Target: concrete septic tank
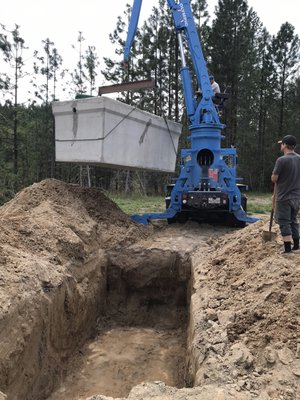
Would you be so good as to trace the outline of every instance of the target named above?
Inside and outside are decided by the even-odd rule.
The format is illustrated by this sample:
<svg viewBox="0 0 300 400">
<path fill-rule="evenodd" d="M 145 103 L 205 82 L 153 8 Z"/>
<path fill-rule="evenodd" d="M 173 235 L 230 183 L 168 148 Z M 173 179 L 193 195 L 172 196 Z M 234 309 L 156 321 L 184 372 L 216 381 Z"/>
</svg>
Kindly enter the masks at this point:
<svg viewBox="0 0 300 400">
<path fill-rule="evenodd" d="M 125 167 L 129 169 L 133 168 L 171 172 L 175 171 L 176 158 L 179 136 L 181 132 L 181 124 L 166 119 L 140 110 L 137 108 L 104 96 L 91 98 L 51 103 L 55 121 L 56 162 L 74 162 L 100 164 L 109 167 Z"/>
</svg>

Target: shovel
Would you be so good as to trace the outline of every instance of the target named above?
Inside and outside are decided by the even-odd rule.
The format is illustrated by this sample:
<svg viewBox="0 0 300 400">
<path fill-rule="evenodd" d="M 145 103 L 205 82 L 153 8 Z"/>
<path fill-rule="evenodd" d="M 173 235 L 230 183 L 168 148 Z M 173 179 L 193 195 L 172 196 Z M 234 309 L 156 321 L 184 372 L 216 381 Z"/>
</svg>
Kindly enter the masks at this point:
<svg viewBox="0 0 300 400">
<path fill-rule="evenodd" d="M 276 233 L 271 231 L 274 217 L 275 207 L 276 188 L 276 184 L 274 184 L 274 187 L 272 199 L 272 206 L 270 218 L 269 227 L 268 231 L 264 231 L 262 237 L 264 241 L 271 241 L 275 239 L 276 237 Z"/>
</svg>

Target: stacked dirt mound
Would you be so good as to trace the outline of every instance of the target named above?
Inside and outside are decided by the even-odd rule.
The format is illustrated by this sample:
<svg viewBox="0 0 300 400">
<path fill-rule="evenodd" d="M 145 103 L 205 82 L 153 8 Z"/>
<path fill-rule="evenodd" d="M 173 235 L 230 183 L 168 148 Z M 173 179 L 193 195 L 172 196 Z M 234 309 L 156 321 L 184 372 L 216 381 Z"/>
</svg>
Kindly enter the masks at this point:
<svg viewBox="0 0 300 400">
<path fill-rule="evenodd" d="M 196 385 L 215 384 L 233 385 L 235 390 L 260 399 L 300 399 L 300 393 L 300 254 L 296 253 L 288 257 L 281 256 L 282 244 L 278 230 L 277 242 L 266 242 L 262 241 L 263 221 L 223 236 L 220 240 L 210 239 L 211 251 L 203 263 L 195 259 L 195 293 L 193 297 L 194 308 L 197 313 L 194 346 L 197 346 L 198 359 L 196 363 Z"/>
<path fill-rule="evenodd" d="M 53 179 L 48 179 L 24 189 L 12 200 L 0 208 L 1 224 L 7 228 L 1 232 L 1 241 L 14 246 L 21 242 L 26 245 L 26 250 L 35 252 L 36 248 L 32 243 L 42 241 L 44 245 L 51 244 L 52 239 L 61 239 L 60 227 L 72 230 L 80 236 L 85 230 L 85 225 L 96 228 L 96 224 L 100 225 L 97 232 L 100 236 L 99 242 L 102 248 L 110 247 L 118 243 L 126 244 L 135 242 L 145 231 L 132 222 L 128 216 L 122 212 L 120 208 L 99 190 L 92 188 L 83 188 L 76 185 L 67 184 Z M 26 241 L 26 236 L 31 238 Z M 46 238 L 43 233 L 47 233 Z"/>
<path fill-rule="evenodd" d="M 68 264 L 74 265 L 83 263 L 90 254 L 99 249 L 104 249 L 133 243 L 148 234 L 150 230 L 134 224 L 122 210 L 99 190 L 84 188 L 74 185 L 70 185 L 53 179 L 49 179 L 33 185 L 19 192 L 15 198 L 0 208 L 0 220 L 1 224 L 0 237 L 0 261 L 3 267 L 0 272 L 0 284 L 7 289 L 0 294 L 0 309 L 6 306 L 2 296 L 9 297 L 15 294 L 8 290 L 9 285 L 14 286 L 20 295 L 27 291 L 27 285 L 31 290 L 35 287 L 39 288 L 42 282 L 49 282 L 53 285 L 58 284 L 65 270 L 63 265 Z"/>
<path fill-rule="evenodd" d="M 72 354 L 74 347 L 81 344 L 90 336 L 105 295 L 106 268 L 108 264 L 105 249 L 128 245 L 149 234 L 151 229 L 138 226 L 99 190 L 84 188 L 49 179 L 33 185 L 23 190 L 12 200 L 0 208 L 0 344 L 0 390 L 6 392 L 12 400 L 20 400 L 19 394 L 23 392 L 23 399 L 42 399 L 54 386 L 65 360 Z"/>
</svg>

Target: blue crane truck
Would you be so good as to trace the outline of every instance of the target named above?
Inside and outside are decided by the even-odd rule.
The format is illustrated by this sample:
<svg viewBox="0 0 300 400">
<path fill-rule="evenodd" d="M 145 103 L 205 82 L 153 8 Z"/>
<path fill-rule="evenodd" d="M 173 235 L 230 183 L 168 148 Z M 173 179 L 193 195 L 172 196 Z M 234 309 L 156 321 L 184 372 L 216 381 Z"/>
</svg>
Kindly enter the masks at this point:
<svg viewBox="0 0 300 400">
<path fill-rule="evenodd" d="M 148 213 L 140 215 L 132 215 L 132 219 L 137 223 L 146 224 L 151 220 L 158 219 L 166 219 L 170 222 L 183 222 L 189 219 L 201 221 L 219 221 L 227 225 L 241 227 L 258 220 L 246 214 L 247 204 L 247 198 L 243 190 L 248 186 L 237 183 L 236 171 L 237 157 L 235 148 L 221 148 L 221 142 L 224 137 L 222 133 L 225 127 L 220 121 L 212 90 L 199 36 L 196 27 L 189 0 L 167 0 L 173 19 L 175 29 L 178 39 L 181 67 L 180 71 L 188 123 L 190 148 L 181 150 L 180 161 L 180 173 L 173 184 L 168 185 L 168 192 L 166 198 L 166 210 L 161 213 Z M 124 62 L 128 63 L 131 48 L 137 28 L 142 2 L 142 0 L 134 0 L 124 51 Z M 193 87 L 191 76 L 192 72 L 202 95 L 199 100 L 196 95 L 196 91 Z M 185 49 L 188 49 L 192 62 L 193 70 L 191 71 L 186 60 Z"/>
</svg>

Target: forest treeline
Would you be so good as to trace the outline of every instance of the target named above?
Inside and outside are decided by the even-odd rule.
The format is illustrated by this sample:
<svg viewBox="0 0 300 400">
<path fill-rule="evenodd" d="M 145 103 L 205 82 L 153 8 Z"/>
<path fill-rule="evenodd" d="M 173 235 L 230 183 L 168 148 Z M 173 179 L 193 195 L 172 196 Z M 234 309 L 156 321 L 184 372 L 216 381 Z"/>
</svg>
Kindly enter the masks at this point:
<svg viewBox="0 0 300 400">
<path fill-rule="evenodd" d="M 171 14 L 165 0 L 161 0 L 137 32 L 128 69 L 124 69 L 121 56 L 123 51 L 131 8 L 127 4 L 122 15 L 118 17 L 115 29 L 110 35 L 111 44 L 115 50 L 116 59 L 105 57 L 100 61 L 95 47 L 84 42 L 84 32 L 79 32 L 77 44 L 78 61 L 73 71 L 65 70 L 63 58 L 50 38 L 41 38 L 41 50 L 34 50 L 30 63 L 25 60 L 26 38 L 22 38 L 21 26 L 16 25 L 11 31 L 0 21 L 0 204 L 9 199 L 20 189 L 40 180 L 51 177 L 70 182 L 100 187 L 111 192 L 148 194 L 161 193 L 170 176 L 162 173 L 108 169 L 93 165 L 65 164 L 55 162 L 55 137 L 51 103 L 59 99 L 59 93 L 65 91 L 72 99 L 77 95 L 97 95 L 96 82 L 101 73 L 109 84 L 153 78 L 157 89 L 147 91 L 120 93 L 117 99 L 146 111 L 183 123 L 183 130 L 180 139 L 180 148 L 188 147 L 185 110 L 180 78 L 180 60 L 177 41 Z M 300 139 L 300 113 L 299 38 L 290 22 L 283 22 L 277 34 L 271 35 L 263 25 L 254 9 L 250 8 L 246 0 L 219 0 L 213 21 L 208 14 L 206 0 L 191 2 L 209 73 L 214 75 L 222 90 L 229 92 L 230 96 L 222 122 L 226 125 L 224 132 L 224 147 L 236 146 L 239 155 L 238 174 L 251 189 L 258 191 L 270 190 L 270 174 L 279 150 L 277 142 L 284 134 L 291 133 Z M 30 76 L 30 87 L 26 104 L 18 102 L 24 78 Z"/>
</svg>

